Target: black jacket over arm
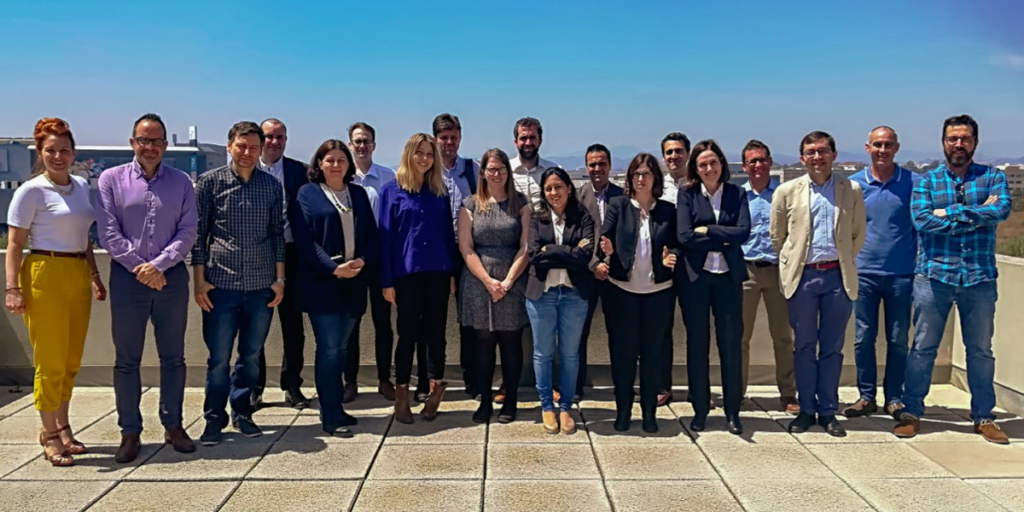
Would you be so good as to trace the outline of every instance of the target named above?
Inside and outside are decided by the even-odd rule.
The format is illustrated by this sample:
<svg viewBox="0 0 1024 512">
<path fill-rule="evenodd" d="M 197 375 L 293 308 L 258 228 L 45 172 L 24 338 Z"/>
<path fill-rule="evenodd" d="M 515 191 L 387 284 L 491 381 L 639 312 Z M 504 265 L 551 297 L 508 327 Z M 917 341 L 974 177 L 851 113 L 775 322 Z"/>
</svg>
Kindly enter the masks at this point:
<svg viewBox="0 0 1024 512">
<path fill-rule="evenodd" d="M 613 253 L 609 259 L 609 277 L 621 281 L 628 281 L 632 270 L 639 237 L 641 210 L 633 205 L 630 197 L 622 196 L 610 200 L 606 208 L 604 224 L 600 232 L 612 242 Z M 662 258 L 664 248 L 668 247 L 671 254 L 677 254 L 676 227 L 676 215 L 672 204 L 658 199 L 650 213 L 650 223 L 654 277 L 656 284 L 672 280 L 674 271 L 664 266 Z"/>
<path fill-rule="evenodd" d="M 678 240 L 684 249 L 683 254 L 683 262 L 688 283 L 696 281 L 702 273 L 708 253 L 716 251 L 723 254 L 729 269 L 729 275 L 740 284 L 748 279 L 742 246 L 750 236 L 751 225 L 748 201 L 744 190 L 729 183 L 723 183 L 722 198 L 720 215 L 717 221 L 709 198 L 704 195 L 700 186 L 679 190 L 677 209 L 678 223 Z M 695 227 L 707 226 L 707 234 L 695 233 Z"/>
<path fill-rule="evenodd" d="M 574 288 L 584 297 L 589 297 L 592 291 L 594 278 L 588 266 L 598 241 L 595 237 L 594 224 L 589 214 L 582 207 L 575 211 L 566 211 L 564 215 L 565 222 L 562 245 L 556 244 L 554 226 L 550 217 L 545 214 L 535 214 L 531 215 L 528 249 L 528 255 L 530 263 L 526 297 L 532 300 L 538 300 L 543 295 L 548 269 L 565 268 Z M 587 238 L 591 243 L 585 248 L 579 248 L 578 243 Z"/>
<path fill-rule="evenodd" d="M 291 216 L 298 207 L 297 202 L 297 198 L 299 191 L 303 185 L 309 183 L 307 173 L 307 165 L 293 159 L 287 157 L 283 157 L 284 190 L 287 206 L 286 216 L 291 223 Z"/>
</svg>

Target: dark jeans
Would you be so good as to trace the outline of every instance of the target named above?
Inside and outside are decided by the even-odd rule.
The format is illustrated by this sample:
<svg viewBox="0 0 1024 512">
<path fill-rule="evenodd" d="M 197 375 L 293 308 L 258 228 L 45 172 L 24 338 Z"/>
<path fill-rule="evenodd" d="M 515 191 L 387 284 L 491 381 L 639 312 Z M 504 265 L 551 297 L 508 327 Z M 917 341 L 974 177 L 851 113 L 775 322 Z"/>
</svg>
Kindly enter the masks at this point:
<svg viewBox="0 0 1024 512">
<path fill-rule="evenodd" d="M 587 371 L 587 348 L 591 331 L 592 321 L 597 309 L 599 303 L 605 295 L 605 291 L 610 284 L 606 281 L 596 281 L 594 286 L 592 295 L 588 298 L 588 309 L 583 326 L 583 330 L 580 341 L 579 352 L 579 369 L 576 384 L 576 394 L 582 395 L 584 387 L 586 383 Z M 605 317 L 606 331 L 608 327 L 607 317 Z"/>
<path fill-rule="evenodd" d="M 634 394 L 633 386 L 637 376 L 637 363 L 639 358 L 641 408 L 646 416 L 653 415 L 661 385 L 663 366 L 661 358 L 664 352 L 665 333 L 674 312 L 675 294 L 672 289 L 646 294 L 637 294 L 625 291 L 613 284 L 608 286 L 603 297 L 605 315 L 614 315 L 615 320 L 609 323 L 609 343 L 616 408 L 620 414 L 632 410 Z"/>
<path fill-rule="evenodd" d="M 202 313 L 203 323 L 203 336 L 210 353 L 207 364 L 206 397 L 204 404 L 204 416 L 207 421 L 219 421 L 226 426 L 228 419 L 225 408 L 230 399 L 233 415 L 251 416 L 253 409 L 250 401 L 252 389 L 258 377 L 258 360 L 260 350 L 264 344 L 270 327 L 273 311 L 268 305 L 275 297 L 271 288 L 249 292 L 223 290 L 215 288 L 207 294 L 214 309 Z M 232 373 L 230 360 L 236 336 L 238 340 L 237 357 Z"/>
<path fill-rule="evenodd" d="M 805 266 L 798 289 L 787 302 L 790 322 L 794 332 L 794 366 L 799 406 L 802 413 L 830 416 L 835 414 L 839 404 L 838 390 L 843 359 L 842 349 L 844 344 L 846 328 L 852 311 L 852 303 L 845 290 L 840 269 L 818 270 Z"/>
<path fill-rule="evenodd" d="M 477 358 L 475 373 L 478 378 L 477 385 L 481 395 L 481 402 L 488 405 L 492 400 L 492 387 L 496 361 L 495 349 L 499 348 L 501 353 L 502 379 L 506 388 L 506 397 L 504 403 L 514 407 L 517 403 L 517 394 L 523 368 L 524 358 L 522 348 L 522 341 L 523 329 L 512 331 L 495 331 L 475 330 L 473 334 L 476 347 L 474 351 Z"/>
<path fill-rule="evenodd" d="M 698 414 L 708 414 L 711 396 L 710 385 L 710 315 L 714 315 L 715 332 L 721 367 L 725 413 L 731 415 L 738 414 L 742 397 L 742 335 L 743 329 L 742 306 L 742 284 L 734 281 L 729 275 L 704 272 L 696 281 L 677 287 L 687 336 L 687 368 L 689 384 L 689 400 Z"/>
<path fill-rule="evenodd" d="M 369 288 L 369 308 L 374 329 L 375 343 L 375 361 L 377 369 L 377 380 L 380 382 L 391 381 L 391 366 L 394 338 L 391 321 L 391 303 L 384 298 L 378 279 L 372 279 Z M 360 328 L 363 315 L 355 318 L 355 323 L 348 341 L 348 355 L 344 372 L 344 379 L 346 383 L 356 383 L 360 362 L 360 344 L 359 340 Z"/>
<path fill-rule="evenodd" d="M 122 434 L 140 434 L 143 429 L 143 419 L 140 412 L 141 388 L 140 368 L 148 324 L 152 319 L 156 344 L 160 362 L 160 394 L 159 409 L 160 421 L 165 428 L 182 427 L 182 412 L 186 374 L 184 358 L 184 342 L 191 291 L 188 270 L 181 262 L 164 272 L 167 284 L 160 292 L 138 282 L 135 275 L 112 259 L 109 279 L 111 320 L 111 331 L 116 355 L 113 378 L 119 426 Z"/>
<path fill-rule="evenodd" d="M 406 385 L 410 384 L 414 350 L 417 344 L 425 345 L 427 356 L 427 378 L 437 380 L 443 379 L 445 370 L 446 330 L 447 313 L 450 296 L 451 274 L 446 272 L 420 272 L 396 279 L 394 283 L 397 314 L 398 341 L 395 353 L 396 385 Z"/>
<path fill-rule="evenodd" d="M 347 346 L 351 339 L 351 332 L 357 321 L 348 310 L 327 313 L 309 313 L 316 344 L 315 369 L 315 382 L 320 405 L 321 420 L 325 431 L 332 432 L 342 425 L 343 406 L 342 401 L 343 397 L 342 372 L 345 367 Z"/>
<path fill-rule="evenodd" d="M 305 335 L 302 314 L 298 309 L 295 303 L 295 276 L 299 258 L 294 243 L 288 243 L 286 247 L 285 274 L 287 283 L 283 300 L 277 307 L 277 311 L 282 333 L 283 355 L 280 383 L 281 390 L 295 390 L 300 388 L 303 382 L 301 374 L 304 363 L 304 349 Z M 258 358 L 259 372 L 255 392 L 261 395 L 266 386 L 266 365 L 265 350 L 261 347 Z"/>
<path fill-rule="evenodd" d="M 859 293 L 854 305 L 855 327 L 855 357 L 860 398 L 872 402 L 876 401 L 877 377 L 876 344 L 879 328 L 879 307 L 884 305 L 884 327 L 887 344 L 884 380 L 883 384 L 885 403 L 902 402 L 906 366 L 913 299 L 913 275 L 898 276 L 865 274 L 861 273 L 859 277 Z"/>
</svg>

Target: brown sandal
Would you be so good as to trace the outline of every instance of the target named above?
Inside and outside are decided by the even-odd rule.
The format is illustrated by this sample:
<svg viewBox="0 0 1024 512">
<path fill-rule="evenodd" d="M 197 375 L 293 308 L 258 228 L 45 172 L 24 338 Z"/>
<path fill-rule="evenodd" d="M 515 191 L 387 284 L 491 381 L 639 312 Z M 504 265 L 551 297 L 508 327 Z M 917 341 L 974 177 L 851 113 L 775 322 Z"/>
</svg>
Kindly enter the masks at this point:
<svg viewBox="0 0 1024 512">
<path fill-rule="evenodd" d="M 52 443 L 59 443 L 60 448 L 64 448 L 63 442 L 60 438 L 60 431 L 51 433 L 44 431 L 40 431 L 40 444 L 44 447 L 43 458 L 49 462 L 55 467 L 67 467 L 73 465 L 74 461 L 67 449 L 57 454 L 51 455 L 46 452 L 46 446 L 54 447 Z"/>
<path fill-rule="evenodd" d="M 68 453 L 72 455 L 81 455 L 87 453 L 87 449 L 84 444 L 75 439 L 73 432 L 69 424 L 56 430 L 58 434 L 64 431 L 68 431 L 68 434 L 72 441 L 66 445 Z"/>
</svg>

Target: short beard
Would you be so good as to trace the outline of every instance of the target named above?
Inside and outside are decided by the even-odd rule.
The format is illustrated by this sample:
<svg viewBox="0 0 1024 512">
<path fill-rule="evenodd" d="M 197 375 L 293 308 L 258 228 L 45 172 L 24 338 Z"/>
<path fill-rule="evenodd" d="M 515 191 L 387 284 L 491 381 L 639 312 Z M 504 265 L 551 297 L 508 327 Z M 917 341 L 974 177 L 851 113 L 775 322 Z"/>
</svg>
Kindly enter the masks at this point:
<svg viewBox="0 0 1024 512">
<path fill-rule="evenodd" d="M 974 153 L 974 151 L 964 151 L 963 157 L 958 156 L 954 151 L 945 151 L 946 162 L 953 167 L 963 167 L 972 161 Z"/>
<path fill-rule="evenodd" d="M 539 151 L 535 149 L 528 152 L 520 150 L 519 154 L 522 160 L 532 160 L 536 159 Z"/>
</svg>

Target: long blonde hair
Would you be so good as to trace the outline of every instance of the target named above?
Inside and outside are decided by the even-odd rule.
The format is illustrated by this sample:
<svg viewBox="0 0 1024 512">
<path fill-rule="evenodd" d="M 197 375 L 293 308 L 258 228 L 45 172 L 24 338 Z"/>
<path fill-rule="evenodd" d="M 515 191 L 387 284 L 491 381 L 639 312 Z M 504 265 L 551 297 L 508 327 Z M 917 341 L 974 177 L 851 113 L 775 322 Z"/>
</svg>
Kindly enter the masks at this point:
<svg viewBox="0 0 1024 512">
<path fill-rule="evenodd" d="M 489 189 L 489 183 L 486 176 L 486 167 L 489 161 L 493 159 L 499 160 L 506 170 L 506 181 L 505 188 L 508 204 L 508 211 L 517 216 L 521 207 L 518 194 L 512 174 L 510 161 L 506 153 L 500 149 L 494 148 L 485 152 L 481 158 L 476 197 L 477 205 L 477 211 L 481 213 L 487 213 L 489 201 L 492 196 Z"/>
<path fill-rule="evenodd" d="M 438 196 L 446 196 L 448 192 L 444 178 L 440 152 L 435 140 L 430 135 L 423 133 L 416 133 L 408 140 L 402 153 L 400 165 L 396 173 L 396 181 L 401 189 L 411 193 L 419 193 L 422 183 L 418 184 L 418 175 L 412 158 L 422 142 L 427 142 L 432 146 L 434 153 L 434 165 L 424 174 L 423 181 L 427 183 L 434 194 Z"/>
</svg>

